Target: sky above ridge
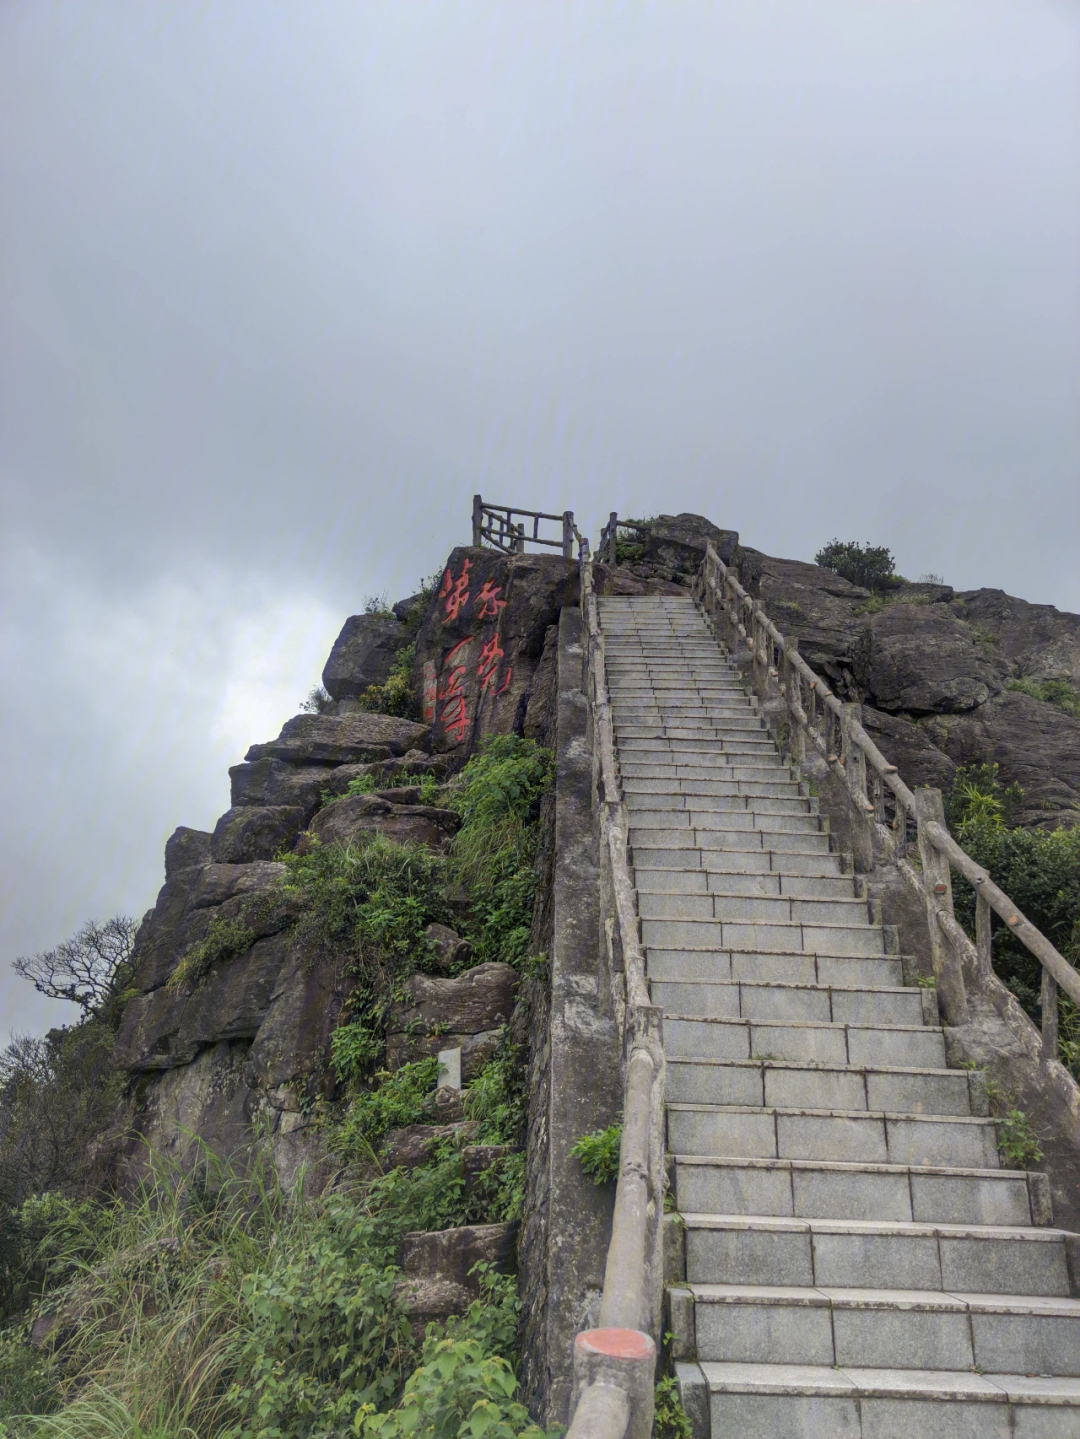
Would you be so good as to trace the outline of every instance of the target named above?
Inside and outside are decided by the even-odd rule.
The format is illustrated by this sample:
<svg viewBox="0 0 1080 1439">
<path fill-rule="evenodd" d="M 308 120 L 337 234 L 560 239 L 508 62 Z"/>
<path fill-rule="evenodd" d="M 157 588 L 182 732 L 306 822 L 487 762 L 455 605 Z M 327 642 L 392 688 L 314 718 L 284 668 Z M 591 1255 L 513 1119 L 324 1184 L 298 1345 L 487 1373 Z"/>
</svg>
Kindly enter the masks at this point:
<svg viewBox="0 0 1080 1439">
<path fill-rule="evenodd" d="M 765 552 L 807 559 L 833 535 L 890 545 L 904 574 L 939 573 L 960 589 L 986 585 L 1080 612 L 1080 7 L 1060 0 L 686 0 L 682 3 L 374 3 L 262 0 L 6 0 L 0 8 L 0 774 L 0 1038 L 74 1017 L 71 1006 L 43 1002 L 7 968 L 12 957 L 55 945 L 87 918 L 148 909 L 163 878 L 162 844 L 178 823 L 209 829 L 228 803 L 227 768 L 298 709 L 343 621 L 370 594 L 406 595 L 468 536 L 471 495 L 575 514 L 594 538 L 606 513 L 701 512 Z"/>
</svg>

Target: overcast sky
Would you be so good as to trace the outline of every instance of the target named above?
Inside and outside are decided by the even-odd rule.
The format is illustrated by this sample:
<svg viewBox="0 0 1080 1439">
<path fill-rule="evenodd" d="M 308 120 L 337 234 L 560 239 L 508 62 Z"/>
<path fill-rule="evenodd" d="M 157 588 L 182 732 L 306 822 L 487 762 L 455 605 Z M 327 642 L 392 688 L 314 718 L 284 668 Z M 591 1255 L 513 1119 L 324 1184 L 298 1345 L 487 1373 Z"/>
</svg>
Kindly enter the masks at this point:
<svg viewBox="0 0 1080 1439">
<path fill-rule="evenodd" d="M 468 535 L 471 494 L 577 514 L 594 536 L 605 513 L 702 512 L 766 552 L 808 559 L 833 535 L 890 544 L 905 575 L 937 571 L 958 587 L 992 586 L 1080 611 L 1080 7 L 1072 0 L 723 0 L 707 3 L 332 3 L 262 0 L 5 0 L 0 7 L 0 484 L 3 493 L 0 1035 L 71 1017 L 71 1006 L 43 1003 L 6 969 L 11 957 L 57 944 L 88 916 L 144 912 L 162 880 L 162 844 L 177 823 L 209 828 L 228 803 L 227 767 L 298 709 L 343 621 L 370 592 L 404 596 Z"/>
</svg>

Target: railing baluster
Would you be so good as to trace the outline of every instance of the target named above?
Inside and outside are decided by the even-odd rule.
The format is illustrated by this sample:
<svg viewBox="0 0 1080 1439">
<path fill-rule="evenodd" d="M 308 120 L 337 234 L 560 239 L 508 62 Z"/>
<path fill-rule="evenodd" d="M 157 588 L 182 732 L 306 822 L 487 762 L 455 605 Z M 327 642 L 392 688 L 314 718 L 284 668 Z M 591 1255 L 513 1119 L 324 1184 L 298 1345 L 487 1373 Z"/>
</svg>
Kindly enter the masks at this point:
<svg viewBox="0 0 1080 1439">
<path fill-rule="evenodd" d="M 1041 1028 L 1045 1057 L 1053 1059 L 1058 1058 L 1058 1046 L 1059 1008 L 1057 983 L 1047 970 L 1043 968 L 1040 999 L 1041 1015 Z"/>
</svg>

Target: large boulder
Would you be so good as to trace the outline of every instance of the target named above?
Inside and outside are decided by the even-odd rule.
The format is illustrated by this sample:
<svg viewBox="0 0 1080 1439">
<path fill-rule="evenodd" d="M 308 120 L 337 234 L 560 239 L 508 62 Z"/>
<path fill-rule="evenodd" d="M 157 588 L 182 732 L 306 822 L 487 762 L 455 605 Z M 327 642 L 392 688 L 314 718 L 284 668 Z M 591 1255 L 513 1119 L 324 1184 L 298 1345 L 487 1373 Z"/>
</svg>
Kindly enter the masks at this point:
<svg viewBox="0 0 1080 1439">
<path fill-rule="evenodd" d="M 436 1054 L 443 1049 L 462 1048 L 462 1076 L 471 1080 L 495 1052 L 512 1013 L 519 977 L 511 965 L 489 961 L 451 979 L 415 974 L 407 983 L 408 998 L 391 1010 L 387 1024 L 387 1058 L 390 1068 Z"/>
<path fill-rule="evenodd" d="M 1037 680 L 1066 679 L 1080 689 L 1080 616 L 1058 610 L 1052 606 L 1031 604 L 994 588 L 958 593 L 952 599 L 952 609 L 978 632 L 991 639 L 995 648 L 1015 676 L 1026 676 Z"/>
<path fill-rule="evenodd" d="M 969 714 L 937 716 L 925 723 L 931 741 L 958 765 L 998 762 L 1002 783 L 1018 783 L 1024 792 L 1017 819 L 1024 825 L 1075 824 L 1080 818 L 1080 722 L 1056 707 L 1015 691 L 1002 693 Z"/>
<path fill-rule="evenodd" d="M 869 735 L 889 762 L 896 765 L 905 782 L 912 788 L 927 786 L 947 790 L 952 782 L 956 767 L 955 763 L 935 745 L 926 726 L 899 715 L 889 715 L 865 705 L 862 710 L 862 722 Z"/>
<path fill-rule="evenodd" d="M 271 860 L 283 846 L 291 846 L 303 825 L 306 817 L 304 809 L 298 806 L 241 806 L 229 809 L 219 820 L 212 836 L 211 851 L 214 862 L 221 864 L 248 864 L 255 861 Z"/>
<path fill-rule="evenodd" d="M 201 870 L 199 879 L 192 896 L 192 907 L 196 909 L 222 905 L 237 896 L 250 896 L 274 889 L 282 883 L 288 872 L 284 864 L 267 861 L 257 861 L 250 863 L 211 863 Z"/>
<path fill-rule="evenodd" d="M 426 845 L 441 848 L 460 825 L 460 818 L 455 812 L 428 805 L 396 803 L 393 790 L 384 795 L 372 794 L 345 797 L 327 806 L 316 815 L 309 831 L 323 843 L 354 843 L 363 836 L 377 833 L 397 843 Z"/>
<path fill-rule="evenodd" d="M 269 756 L 253 762 L 246 762 L 230 767 L 231 804 L 234 808 L 248 806 L 298 806 L 309 816 L 318 808 L 330 771 L 324 766 L 297 766 Z"/>
<path fill-rule="evenodd" d="M 249 763 L 269 756 L 296 765 L 314 765 L 335 766 L 370 762 L 385 757 L 387 749 L 393 755 L 403 755 L 411 749 L 425 747 L 428 734 L 427 726 L 404 719 L 373 713 L 362 712 L 341 716 L 301 714 L 286 722 L 277 740 L 250 746 L 245 758 Z"/>
<path fill-rule="evenodd" d="M 391 615 L 363 614 L 347 619 L 333 647 L 322 674 L 323 685 L 334 700 L 357 699 L 370 685 L 385 683 L 399 651 L 408 642 L 408 631 L 401 620 Z"/>
<path fill-rule="evenodd" d="M 854 655 L 854 675 L 876 709 L 888 712 L 902 711 L 915 714 L 962 712 L 978 707 L 1003 688 L 1003 674 L 985 645 L 980 645 L 971 629 L 944 604 L 913 604 L 898 602 L 872 617 L 860 637 Z"/>
<path fill-rule="evenodd" d="M 125 1008 L 114 1046 L 114 1063 L 121 1069 L 134 1072 L 172 1068 L 190 1063 L 201 1049 L 224 1040 L 255 1037 L 268 1011 L 275 982 L 289 951 L 290 937 L 283 932 L 257 941 L 243 954 L 222 963 L 195 982 L 177 991 L 165 986 L 132 999 Z"/>
<path fill-rule="evenodd" d="M 726 564 L 730 564 L 739 541 L 738 531 L 721 529 L 703 516 L 681 512 L 678 516 L 660 515 L 648 522 L 644 548 L 644 563 L 658 569 L 685 574 L 697 569 L 704 557 L 707 543 L 711 541 L 720 559 Z"/>
<path fill-rule="evenodd" d="M 418 634 L 414 678 L 422 694 L 425 720 L 434 726 L 432 749 L 453 753 L 455 763 L 468 757 L 477 743 L 490 734 L 521 731 L 548 629 L 557 622 L 563 605 L 578 602 L 579 576 L 577 563 L 554 556 L 530 554 L 508 556 L 492 550 L 460 547 L 451 553 L 439 590 Z"/>
<path fill-rule="evenodd" d="M 403 1241 L 401 1258 L 402 1278 L 396 1287 L 403 1306 L 418 1329 L 427 1321 L 463 1311 L 475 1299 L 480 1297 L 480 1279 L 474 1268 L 481 1262 L 503 1272 L 516 1272 L 517 1223 L 502 1223 L 406 1234 Z"/>
</svg>

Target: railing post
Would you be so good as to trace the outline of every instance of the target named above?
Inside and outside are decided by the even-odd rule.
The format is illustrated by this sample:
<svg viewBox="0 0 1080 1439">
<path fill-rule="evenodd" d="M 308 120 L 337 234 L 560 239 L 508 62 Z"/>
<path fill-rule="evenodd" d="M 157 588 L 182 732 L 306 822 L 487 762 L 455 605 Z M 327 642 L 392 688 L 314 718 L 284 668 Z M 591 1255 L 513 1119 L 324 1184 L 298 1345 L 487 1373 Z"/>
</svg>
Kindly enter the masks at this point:
<svg viewBox="0 0 1080 1439">
<path fill-rule="evenodd" d="M 992 912 L 989 902 L 982 893 L 976 890 L 976 946 L 980 973 L 983 980 L 987 980 L 992 972 Z"/>
<path fill-rule="evenodd" d="M 868 804 L 866 766 L 865 754 L 856 737 L 857 730 L 861 725 L 861 703 L 843 703 L 841 721 L 841 750 L 847 787 L 861 814 L 865 816 Z"/>
<path fill-rule="evenodd" d="M 563 514 L 563 558 L 570 561 L 573 557 L 574 516 L 572 511 L 567 510 Z"/>
<path fill-rule="evenodd" d="M 1058 1023 L 1059 1019 L 1058 998 L 1058 985 L 1051 974 L 1043 967 L 1040 997 L 1041 1017 L 1041 1026 L 1044 1054 L 1045 1059 L 1058 1059 Z"/>
<path fill-rule="evenodd" d="M 482 496 L 476 493 L 473 498 L 472 517 L 472 547 L 481 547 L 482 523 Z"/>
<path fill-rule="evenodd" d="M 798 717 L 802 712 L 800 678 L 794 660 L 798 653 L 798 642 L 794 639 L 786 639 L 784 654 L 784 692 L 789 718 L 789 755 L 792 762 L 801 765 L 805 758 L 805 736 L 803 728 Z"/>
<path fill-rule="evenodd" d="M 941 790 L 925 787 L 914 792 L 920 856 L 922 867 L 934 973 L 938 996 L 946 1024 L 957 1027 L 967 1021 L 967 1000 L 960 958 L 945 935 L 938 920 L 941 911 L 951 920 L 954 914 L 949 861 L 932 843 L 926 831 L 927 822 L 933 821 L 944 827 L 945 819 Z"/>
</svg>

